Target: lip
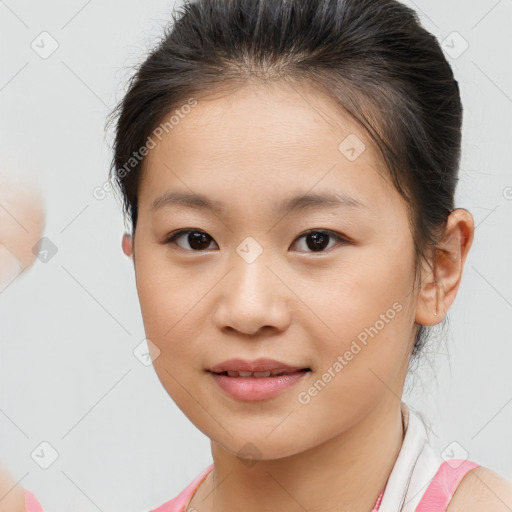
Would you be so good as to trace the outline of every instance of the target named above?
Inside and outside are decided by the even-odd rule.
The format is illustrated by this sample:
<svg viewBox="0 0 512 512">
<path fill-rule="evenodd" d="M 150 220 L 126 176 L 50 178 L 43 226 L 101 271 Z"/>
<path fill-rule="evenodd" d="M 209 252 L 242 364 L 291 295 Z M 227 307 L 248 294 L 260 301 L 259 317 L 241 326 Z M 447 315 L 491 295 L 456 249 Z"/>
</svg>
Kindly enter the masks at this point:
<svg viewBox="0 0 512 512">
<path fill-rule="evenodd" d="M 292 366 L 276 360 L 265 358 L 261 358 L 251 361 L 239 358 L 227 360 L 215 365 L 207 370 L 213 373 L 220 373 L 228 371 L 246 371 L 253 372 L 279 370 L 283 370 L 289 372 L 302 370 L 308 368 L 303 366 Z"/>
<path fill-rule="evenodd" d="M 304 379 L 307 374 L 312 371 L 309 367 L 290 365 L 273 359 L 261 358 L 251 361 L 235 358 L 214 365 L 207 371 L 215 383 L 227 394 L 236 400 L 247 401 L 256 401 L 268 399 L 278 395 L 294 386 Z M 224 373 L 232 371 L 251 372 L 284 371 L 284 374 L 265 377 L 254 377 L 230 376 Z"/>
<path fill-rule="evenodd" d="M 276 376 L 264 377 L 231 377 L 227 375 L 208 372 L 215 383 L 226 393 L 236 400 L 247 401 L 256 401 L 268 399 L 276 396 L 296 385 L 306 377 L 311 371 L 299 370 L 291 373 Z"/>
</svg>

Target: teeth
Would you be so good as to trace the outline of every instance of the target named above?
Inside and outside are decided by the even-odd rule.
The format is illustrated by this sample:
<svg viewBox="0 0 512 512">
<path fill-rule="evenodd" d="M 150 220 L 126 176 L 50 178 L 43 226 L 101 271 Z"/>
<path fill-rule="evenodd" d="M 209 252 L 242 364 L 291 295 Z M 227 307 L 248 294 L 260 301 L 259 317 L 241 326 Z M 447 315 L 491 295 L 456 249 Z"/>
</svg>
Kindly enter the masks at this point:
<svg viewBox="0 0 512 512">
<path fill-rule="evenodd" d="M 257 377 L 269 377 L 271 373 L 270 371 L 261 371 L 259 372 L 254 372 L 254 376 Z"/>
<path fill-rule="evenodd" d="M 228 371 L 226 372 L 229 377 L 244 377 L 263 378 L 273 376 L 279 376 L 284 374 L 295 373 L 295 371 L 288 371 L 276 369 L 277 370 L 271 370 L 255 372 L 243 371 Z"/>
</svg>

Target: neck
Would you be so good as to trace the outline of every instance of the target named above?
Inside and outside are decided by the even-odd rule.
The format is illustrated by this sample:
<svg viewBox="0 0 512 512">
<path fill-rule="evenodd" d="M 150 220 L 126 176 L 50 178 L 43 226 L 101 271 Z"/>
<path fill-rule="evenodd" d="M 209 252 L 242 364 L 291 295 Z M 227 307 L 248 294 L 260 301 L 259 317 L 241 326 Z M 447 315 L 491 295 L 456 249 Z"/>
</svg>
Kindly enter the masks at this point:
<svg viewBox="0 0 512 512">
<path fill-rule="evenodd" d="M 370 512 L 385 485 L 398 456 L 403 440 L 403 429 L 400 403 L 392 393 L 379 406 L 350 429 L 311 449 L 285 458 L 272 460 L 260 460 L 252 465 L 247 465 L 213 441 L 211 445 L 214 464 L 214 468 L 208 475 L 190 501 L 188 509 L 203 512 L 223 512 L 237 510 L 248 512 L 257 512 L 279 510 L 285 512 L 294 512 L 306 510 L 310 512 L 359 511 Z"/>
</svg>

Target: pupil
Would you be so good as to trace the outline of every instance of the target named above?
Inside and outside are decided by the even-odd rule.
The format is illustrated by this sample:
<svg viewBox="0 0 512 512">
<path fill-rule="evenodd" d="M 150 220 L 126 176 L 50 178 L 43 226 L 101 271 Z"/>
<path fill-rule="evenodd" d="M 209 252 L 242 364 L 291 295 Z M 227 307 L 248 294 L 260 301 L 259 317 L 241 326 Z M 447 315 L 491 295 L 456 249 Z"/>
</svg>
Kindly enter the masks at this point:
<svg viewBox="0 0 512 512">
<path fill-rule="evenodd" d="M 189 233 L 188 238 L 189 243 L 192 248 L 195 249 L 200 250 L 204 250 L 208 245 L 207 240 L 208 236 L 206 234 L 202 233 L 194 232 L 196 233 Z M 205 248 L 203 245 L 206 244 Z"/>
<path fill-rule="evenodd" d="M 309 249 L 316 251 L 323 249 L 327 244 L 328 246 L 328 241 L 329 235 L 321 232 L 317 232 L 307 236 L 306 240 L 313 240 L 312 244 L 307 243 Z"/>
<path fill-rule="evenodd" d="M 328 245 L 329 235 L 325 233 L 319 232 L 315 232 L 315 233 L 307 235 L 306 239 L 308 248 L 313 251 L 320 251 Z M 198 250 L 203 250 L 208 247 L 208 235 L 198 232 L 189 233 L 188 238 L 189 243 L 192 248 Z"/>
</svg>

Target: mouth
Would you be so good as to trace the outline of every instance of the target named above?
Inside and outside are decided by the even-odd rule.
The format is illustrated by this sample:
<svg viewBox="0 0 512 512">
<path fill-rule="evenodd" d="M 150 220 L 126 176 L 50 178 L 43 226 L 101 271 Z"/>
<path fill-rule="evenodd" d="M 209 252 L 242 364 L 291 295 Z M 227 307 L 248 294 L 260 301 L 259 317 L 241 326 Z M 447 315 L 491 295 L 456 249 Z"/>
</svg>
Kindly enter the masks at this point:
<svg viewBox="0 0 512 512">
<path fill-rule="evenodd" d="M 263 371 L 257 371 L 253 372 L 249 371 L 236 371 L 234 370 L 218 372 L 210 372 L 216 375 L 221 375 L 236 378 L 259 378 L 278 377 L 283 375 L 287 375 L 294 374 L 301 372 L 308 372 L 312 370 L 309 368 L 305 368 L 301 369 L 279 369 Z"/>
<path fill-rule="evenodd" d="M 263 378 L 267 377 L 293 373 L 300 371 L 312 370 L 308 367 L 304 367 L 301 365 L 292 365 L 278 360 L 266 358 L 260 358 L 253 360 L 248 360 L 241 358 L 233 358 L 214 365 L 206 370 L 216 374 L 223 374 L 232 377 L 242 377 Z"/>
<path fill-rule="evenodd" d="M 312 371 L 310 367 L 290 366 L 274 360 L 260 360 L 249 362 L 238 359 L 225 362 L 206 370 L 219 390 L 222 390 L 225 394 L 238 401 L 253 402 L 273 398 L 303 382 Z"/>
</svg>

